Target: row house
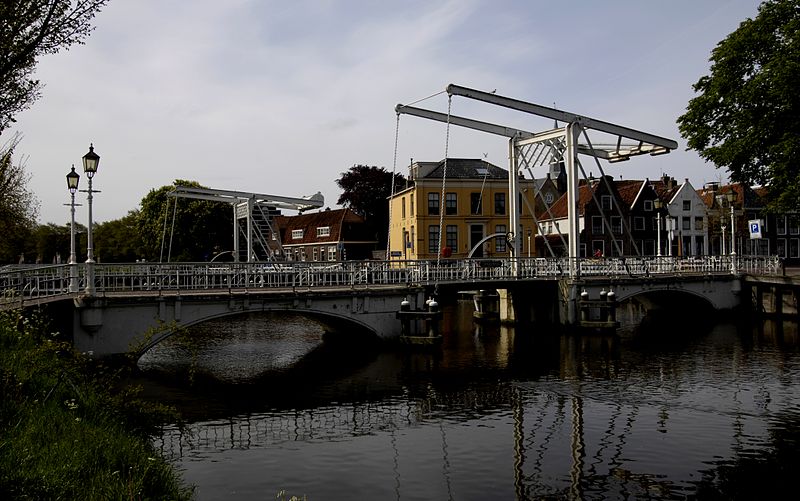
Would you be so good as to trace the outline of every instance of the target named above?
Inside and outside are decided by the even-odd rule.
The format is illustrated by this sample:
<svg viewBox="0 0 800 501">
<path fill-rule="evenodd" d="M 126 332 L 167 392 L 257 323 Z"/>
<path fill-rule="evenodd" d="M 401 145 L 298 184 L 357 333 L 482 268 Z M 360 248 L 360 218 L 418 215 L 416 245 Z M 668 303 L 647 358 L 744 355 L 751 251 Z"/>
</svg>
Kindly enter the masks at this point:
<svg viewBox="0 0 800 501">
<path fill-rule="evenodd" d="M 652 187 L 644 181 L 617 181 L 608 176 L 580 181 L 578 189 L 578 207 L 579 257 L 619 256 L 652 253 L 656 246 L 656 211 L 654 201 L 658 198 Z M 543 228 L 538 256 L 547 257 L 551 249 L 555 255 L 566 255 L 567 235 L 569 226 L 567 197 L 565 193 L 554 203 L 549 212 L 541 212 L 538 216 Z"/>
<path fill-rule="evenodd" d="M 272 233 L 270 245 L 288 261 L 335 261 L 369 259 L 378 242 L 371 238 L 363 217 L 346 208 L 334 210 L 327 209 L 322 211 L 291 216 L 276 216 L 277 234 Z"/>
<path fill-rule="evenodd" d="M 709 225 L 707 205 L 687 178 L 679 185 L 674 178 L 664 175 L 657 181 L 651 183 L 656 191 L 660 202 L 667 209 L 661 229 L 667 236 L 662 241 L 661 255 L 682 256 L 700 256 L 710 254 L 708 232 Z"/>
<path fill-rule="evenodd" d="M 707 226 L 705 205 L 688 180 L 681 184 L 666 176 L 655 182 L 647 180 L 614 180 L 610 175 L 599 178 L 591 178 L 580 182 L 578 196 L 579 253 L 580 257 L 605 256 L 666 255 L 679 256 L 703 255 L 707 253 Z M 565 255 L 568 229 L 567 208 L 567 198 L 564 194 L 553 205 L 550 213 L 540 212 L 538 217 L 544 229 L 538 248 L 540 257 L 549 255 L 547 247 L 553 248 L 555 255 Z"/>
<path fill-rule="evenodd" d="M 800 216 L 795 213 L 776 212 L 766 210 L 766 188 L 753 188 L 740 183 L 722 184 L 714 182 L 706 184 L 698 193 L 708 207 L 710 231 L 713 253 L 728 254 L 733 251 L 738 254 L 751 255 L 776 255 L 790 265 L 800 264 Z M 751 238 L 749 226 L 750 221 L 760 221 L 761 238 Z"/>
<path fill-rule="evenodd" d="M 474 249 L 473 257 L 509 256 L 510 248 L 505 237 L 486 238 L 495 235 L 506 235 L 512 231 L 508 226 L 510 208 L 508 182 L 508 171 L 483 160 L 448 158 L 446 178 L 444 174 L 445 161 L 433 162 L 414 162 L 410 167 L 409 184 L 390 198 L 390 245 L 389 252 L 391 259 L 430 259 L 438 256 L 464 258 Z M 533 179 L 519 178 L 520 193 L 518 203 L 521 225 L 516 235 L 522 235 L 521 246 L 522 255 L 535 254 L 533 247 L 536 232 L 533 215 L 539 189 Z M 549 184 L 546 188 L 551 203 L 556 197 L 557 191 Z M 442 232 L 440 249 L 440 227 Z"/>
</svg>

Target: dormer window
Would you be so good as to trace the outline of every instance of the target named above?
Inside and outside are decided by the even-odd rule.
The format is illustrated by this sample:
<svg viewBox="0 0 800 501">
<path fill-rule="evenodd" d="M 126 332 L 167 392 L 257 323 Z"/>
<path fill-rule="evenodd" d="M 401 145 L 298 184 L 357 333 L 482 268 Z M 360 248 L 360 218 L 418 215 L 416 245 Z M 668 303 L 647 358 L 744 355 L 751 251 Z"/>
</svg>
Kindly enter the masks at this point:
<svg viewBox="0 0 800 501">
<path fill-rule="evenodd" d="M 322 227 L 317 227 L 316 232 L 317 230 L 317 237 L 329 237 L 330 235 L 330 227 L 328 226 L 324 226 Z"/>
<path fill-rule="evenodd" d="M 292 230 L 292 239 L 295 240 L 303 239 L 304 234 L 304 230 L 302 229 L 298 229 L 296 230 Z"/>
</svg>

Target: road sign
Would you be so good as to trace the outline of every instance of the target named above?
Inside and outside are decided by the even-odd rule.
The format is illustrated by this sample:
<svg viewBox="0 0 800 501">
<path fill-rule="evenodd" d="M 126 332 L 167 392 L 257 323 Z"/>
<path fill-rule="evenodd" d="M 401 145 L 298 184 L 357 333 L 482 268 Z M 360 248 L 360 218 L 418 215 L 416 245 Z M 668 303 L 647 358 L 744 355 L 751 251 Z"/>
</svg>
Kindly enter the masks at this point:
<svg viewBox="0 0 800 501">
<path fill-rule="evenodd" d="M 763 220 L 761 219 L 754 220 L 749 220 L 748 222 L 750 234 L 750 239 L 758 239 L 762 238 L 762 234 Z"/>
</svg>

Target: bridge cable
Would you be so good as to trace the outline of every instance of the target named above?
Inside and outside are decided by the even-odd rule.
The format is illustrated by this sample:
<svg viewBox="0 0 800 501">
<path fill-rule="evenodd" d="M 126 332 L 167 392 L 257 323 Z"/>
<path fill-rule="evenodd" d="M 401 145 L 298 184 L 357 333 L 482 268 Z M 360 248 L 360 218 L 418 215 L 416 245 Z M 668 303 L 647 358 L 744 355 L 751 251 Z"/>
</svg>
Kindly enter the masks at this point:
<svg viewBox="0 0 800 501">
<path fill-rule="evenodd" d="M 168 193 L 167 195 L 166 202 L 167 202 L 164 208 L 164 218 L 162 236 L 161 243 L 161 247 L 159 259 L 159 263 L 162 263 L 163 261 L 164 246 L 166 238 L 166 231 L 168 214 L 169 204 L 170 198 Z"/>
<path fill-rule="evenodd" d="M 617 212 L 620 217 L 621 222 L 624 229 L 624 233 L 627 234 L 631 244 L 637 255 L 641 256 L 642 255 L 632 236 L 628 223 L 623 215 L 619 206 L 617 206 Z M 598 158 L 597 157 L 593 157 L 596 164 L 600 172 L 601 176 L 610 192 L 611 192 L 611 187 L 606 177 Z M 582 128 L 583 134 L 589 148 L 593 148 L 591 141 L 585 128 Z M 616 246 L 616 240 L 612 238 Z M 622 250 L 618 248 L 618 252 Z M 621 251 L 619 255 L 623 255 Z"/>
<path fill-rule="evenodd" d="M 394 200 L 395 190 L 395 183 L 399 135 L 400 113 L 396 112 L 396 126 L 394 146 L 393 162 L 391 184 L 391 190 L 389 208 L 389 221 L 387 231 L 387 238 L 385 260 L 390 261 L 392 216 L 393 212 L 392 208 Z M 400 235 L 403 239 L 402 245 L 402 249 L 405 250 L 405 245 L 404 236 Z"/>
<path fill-rule="evenodd" d="M 176 217 L 178 199 L 176 198 L 173 208 L 173 212 L 172 223 L 171 227 L 169 244 L 168 251 L 168 257 L 167 262 L 169 263 L 171 260 L 171 253 L 172 245 L 174 234 L 174 229 Z"/>
<path fill-rule="evenodd" d="M 442 178 L 442 184 L 440 202 L 440 213 L 439 230 L 437 252 L 437 270 L 439 269 L 442 255 L 442 235 L 444 215 L 446 210 L 446 203 L 445 199 L 446 193 L 446 183 L 449 149 L 450 125 L 452 101 L 452 95 L 448 93 L 448 105 L 446 129 L 445 146 L 444 160 Z M 435 290 L 438 295 L 438 286 L 439 274 L 437 273 L 435 281 Z"/>
</svg>

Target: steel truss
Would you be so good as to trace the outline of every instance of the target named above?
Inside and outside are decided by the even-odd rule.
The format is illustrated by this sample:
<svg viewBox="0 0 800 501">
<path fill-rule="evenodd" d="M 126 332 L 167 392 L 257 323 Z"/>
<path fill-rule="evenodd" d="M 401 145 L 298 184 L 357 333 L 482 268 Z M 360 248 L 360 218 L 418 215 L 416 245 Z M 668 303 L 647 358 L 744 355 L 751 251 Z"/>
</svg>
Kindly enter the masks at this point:
<svg viewBox="0 0 800 501">
<path fill-rule="evenodd" d="M 594 158 L 603 178 L 599 159 L 615 162 L 627 160 L 631 157 L 645 154 L 656 155 L 665 154 L 677 148 L 677 141 L 604 121 L 565 111 L 456 85 L 451 84 L 445 89 L 450 96 L 460 96 L 515 110 L 564 123 L 563 127 L 557 127 L 539 132 L 533 132 L 399 104 L 395 108 L 396 113 L 421 117 L 509 138 L 509 227 L 512 233 L 511 244 L 514 258 L 519 258 L 520 248 L 520 238 L 514 238 L 520 231 L 520 212 L 518 208 L 519 190 L 518 176 L 522 168 L 530 169 L 563 162 L 566 170 L 568 211 L 568 257 L 573 264 L 579 256 L 578 171 L 583 170 L 578 159 L 578 154 Z M 593 144 L 587 134 L 591 131 L 612 137 L 610 142 Z M 577 276 L 581 270 L 571 264 L 570 275 Z"/>
<path fill-rule="evenodd" d="M 168 195 L 176 198 L 185 198 L 227 203 L 232 205 L 234 221 L 233 244 L 233 256 L 235 261 L 240 261 L 240 234 L 244 235 L 246 241 L 247 261 L 252 263 L 263 259 L 276 260 L 283 252 L 278 228 L 274 226 L 273 216 L 279 214 L 278 209 L 296 210 L 301 213 L 307 210 L 321 208 L 324 204 L 324 198 L 321 193 L 301 198 L 270 195 L 237 191 L 183 186 L 176 186 Z M 240 224 L 244 220 L 244 227 Z"/>
</svg>

